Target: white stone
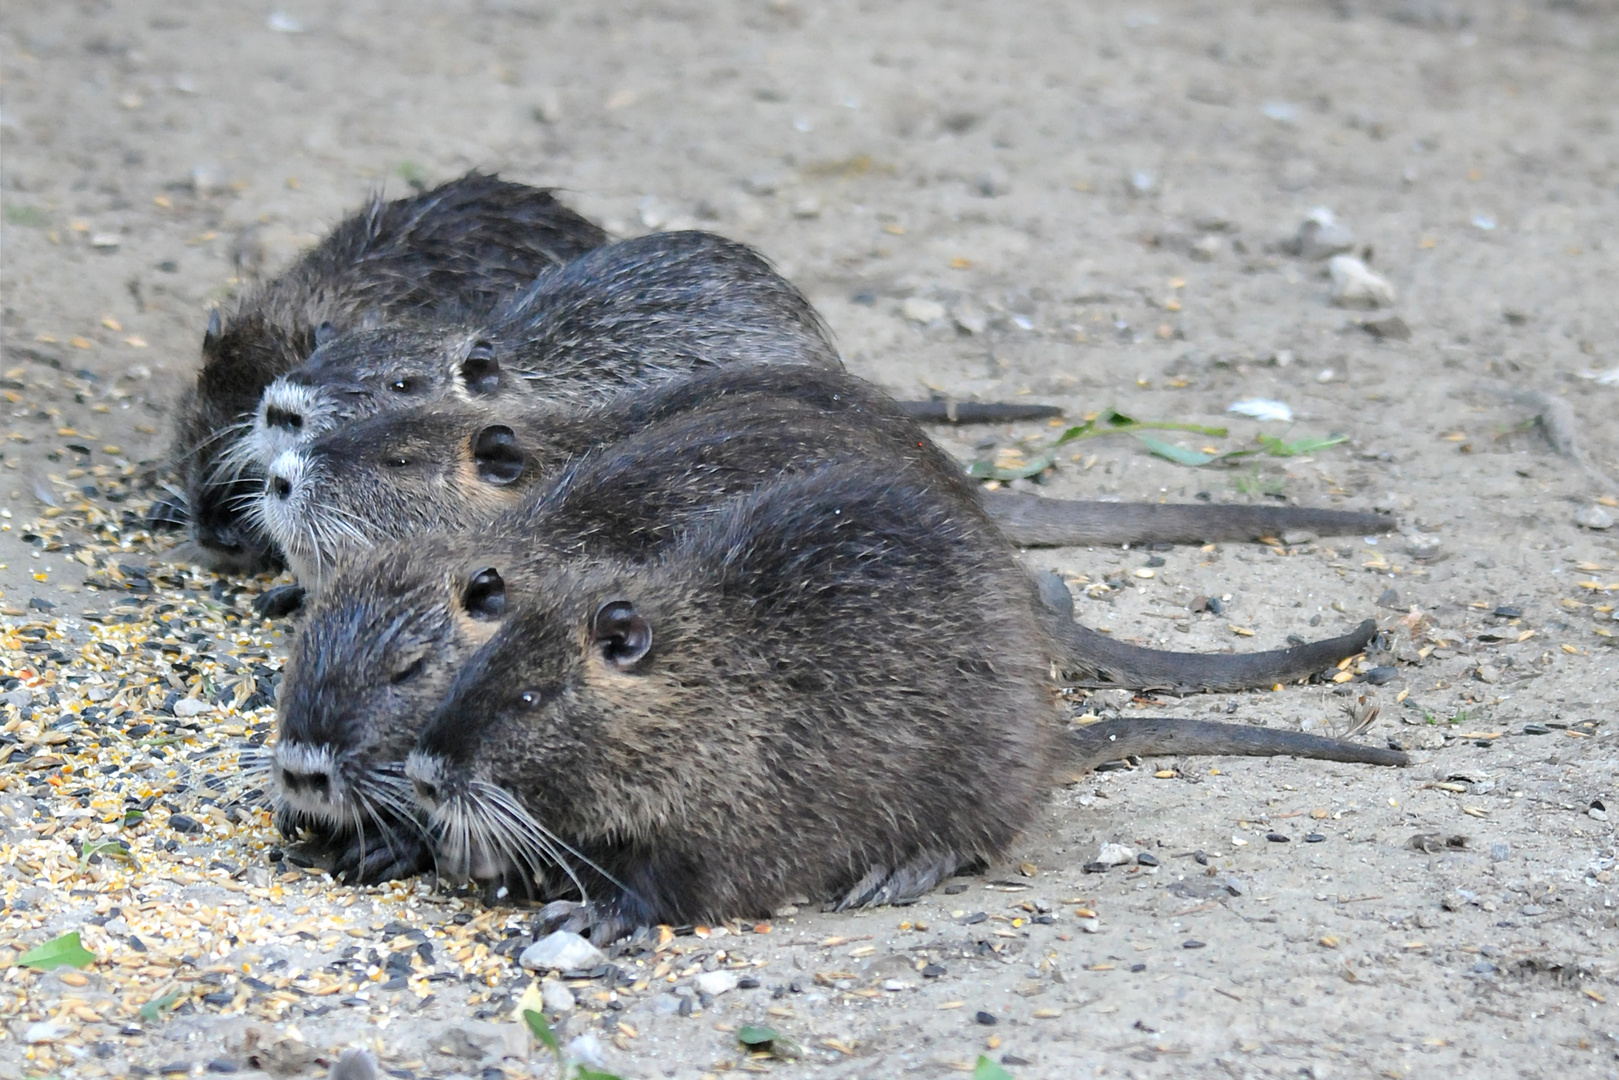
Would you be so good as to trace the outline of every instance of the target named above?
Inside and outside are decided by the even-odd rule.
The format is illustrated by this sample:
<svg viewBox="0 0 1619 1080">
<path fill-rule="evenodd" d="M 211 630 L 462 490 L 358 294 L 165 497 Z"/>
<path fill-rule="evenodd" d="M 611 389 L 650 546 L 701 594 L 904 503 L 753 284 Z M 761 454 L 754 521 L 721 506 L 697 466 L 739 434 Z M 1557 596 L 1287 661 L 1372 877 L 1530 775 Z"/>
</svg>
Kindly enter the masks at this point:
<svg viewBox="0 0 1619 1080">
<path fill-rule="evenodd" d="M 1126 865 L 1135 859 L 1135 850 L 1125 845 L 1114 843 L 1105 843 L 1101 847 L 1096 858 L 1095 862 L 1108 866 Z"/>
<path fill-rule="evenodd" d="M 939 302 L 919 297 L 909 297 L 902 302 L 901 311 L 904 317 L 915 322 L 925 324 L 945 318 L 946 308 Z"/>
<path fill-rule="evenodd" d="M 572 1011 L 576 1004 L 573 992 L 564 984 L 557 980 L 547 980 L 542 983 L 541 998 L 546 1013 L 564 1013 Z"/>
<path fill-rule="evenodd" d="M 54 1020 L 47 1020 L 35 1023 L 28 1027 L 25 1034 L 26 1041 L 31 1044 L 49 1043 L 61 1038 L 70 1033 L 72 1029 L 66 1025 Z"/>
<path fill-rule="evenodd" d="M 591 969 L 606 961 L 606 956 L 578 934 L 567 931 L 557 931 L 527 947 L 519 957 L 520 965 L 529 970 L 552 970 L 571 971 Z"/>
<path fill-rule="evenodd" d="M 214 711 L 214 706 L 206 701 L 195 698 L 185 698 L 177 701 L 173 709 L 175 716 L 179 718 L 190 718 Z"/>
<path fill-rule="evenodd" d="M 1350 251 L 1355 241 L 1352 232 L 1335 218 L 1331 211 L 1323 206 L 1311 211 L 1299 228 L 1296 241 L 1299 254 L 1304 258 L 1316 261 Z"/>
<path fill-rule="evenodd" d="M 711 997 L 716 997 L 737 988 L 740 978 L 732 972 L 724 970 L 718 970 L 701 974 L 695 978 L 694 983 L 698 991 Z"/>
<path fill-rule="evenodd" d="M 1100 932 L 1100 923 L 1098 918 L 1094 917 L 1082 917 L 1077 920 L 1081 931 L 1088 934 L 1095 934 Z"/>
<path fill-rule="evenodd" d="M 1227 411 L 1265 421 L 1291 422 L 1293 418 L 1292 410 L 1285 402 L 1269 399 L 1256 398 L 1239 401 L 1229 406 Z"/>
<path fill-rule="evenodd" d="M 1614 517 L 1600 506 L 1595 504 L 1590 504 L 1577 511 L 1574 516 L 1575 523 L 1586 528 L 1596 530 L 1605 530 L 1613 526 Z"/>
<path fill-rule="evenodd" d="M 1343 307 L 1369 309 L 1393 305 L 1395 297 L 1392 286 L 1388 281 L 1374 273 L 1357 257 L 1341 254 L 1330 258 L 1328 268 L 1332 281 L 1331 295 L 1333 303 Z"/>
</svg>

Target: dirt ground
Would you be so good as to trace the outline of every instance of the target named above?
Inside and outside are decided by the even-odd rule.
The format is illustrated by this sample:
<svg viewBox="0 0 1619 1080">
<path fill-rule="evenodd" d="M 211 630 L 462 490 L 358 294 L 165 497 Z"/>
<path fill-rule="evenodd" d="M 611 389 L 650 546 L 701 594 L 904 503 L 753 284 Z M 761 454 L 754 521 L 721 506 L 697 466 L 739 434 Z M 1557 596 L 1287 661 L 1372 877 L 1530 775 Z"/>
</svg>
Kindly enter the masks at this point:
<svg viewBox="0 0 1619 1080">
<path fill-rule="evenodd" d="M 1619 12 L 1602 0 L 887 4 L 779 2 L 190 3 L 11 0 L 0 14 L 5 441 L 0 450 L 0 577 L 8 664 L 33 640 L 85 648 L 7 699 L 3 805 L 1 942 L 11 954 L 75 928 L 101 960 L 79 973 L 0 975 L 0 1076 L 318 1069 L 345 1045 L 369 1045 L 396 1076 L 549 1075 L 509 1018 L 527 979 L 496 947 L 522 940 L 523 919 L 413 885 L 353 891 L 267 861 L 276 839 L 262 818 L 174 820 L 198 804 L 177 780 L 213 750 L 261 742 L 273 713 L 225 702 L 159 749 L 109 731 L 85 761 L 176 751 L 143 781 L 160 802 L 128 843 L 146 865 L 137 887 L 108 859 L 85 871 L 83 832 L 121 812 L 38 779 L 70 701 L 131 680 L 103 619 L 131 578 L 71 540 L 149 498 L 175 393 L 193 369 L 207 312 L 255 269 L 277 270 L 368 194 L 481 168 L 549 186 L 617 234 L 699 226 L 755 243 L 822 308 L 854 370 L 905 396 L 1012 397 L 1231 427 L 1229 438 L 1165 436 L 1187 447 L 1252 448 L 1256 434 L 1349 437 L 1315 454 L 1192 468 L 1154 457 L 1127 436 L 1065 446 L 1043 489 L 1061 496 L 1288 501 L 1393 510 L 1398 535 L 1162 551 L 1058 550 L 1030 555 L 1070 577 L 1082 620 L 1131 640 L 1200 649 L 1272 647 L 1378 616 L 1397 676 L 1147 704 L 1104 694 L 1092 709 L 1161 711 L 1334 731 L 1378 705 L 1371 737 L 1412 745 L 1418 763 L 1402 771 L 1282 761 L 1155 761 L 1063 788 L 1010 861 L 900 910 L 778 916 L 768 931 L 677 938 L 659 955 L 617 958 L 625 985 L 576 979 L 564 1034 L 622 1076 L 689 1078 L 739 1069 L 842 1078 L 952 1075 L 984 1054 L 1016 1077 L 1619 1077 L 1619 792 L 1619 528 L 1587 528 L 1619 516 L 1619 310 L 1612 302 L 1619 231 Z M 285 638 L 214 603 L 240 585 L 174 569 L 125 523 L 126 556 L 203 632 L 165 657 L 226 637 L 268 676 Z M 1313 208 L 1328 207 L 1396 299 L 1376 312 L 1334 306 L 1323 262 L 1287 246 Z M 943 431 L 963 460 L 1042 444 L 1057 428 Z M 434 981 L 386 990 L 388 941 L 439 942 Z M 798 1060 L 748 1056 L 734 1032 L 766 1023 L 802 1047 Z M 699 998 L 692 979 L 745 962 L 759 985 Z M 1154 854 L 1159 864 L 1085 872 L 1106 842 Z M 1293 425 L 1227 414 L 1248 397 L 1286 402 Z M 1197 596 L 1224 597 L 1224 614 L 1190 613 Z"/>
</svg>

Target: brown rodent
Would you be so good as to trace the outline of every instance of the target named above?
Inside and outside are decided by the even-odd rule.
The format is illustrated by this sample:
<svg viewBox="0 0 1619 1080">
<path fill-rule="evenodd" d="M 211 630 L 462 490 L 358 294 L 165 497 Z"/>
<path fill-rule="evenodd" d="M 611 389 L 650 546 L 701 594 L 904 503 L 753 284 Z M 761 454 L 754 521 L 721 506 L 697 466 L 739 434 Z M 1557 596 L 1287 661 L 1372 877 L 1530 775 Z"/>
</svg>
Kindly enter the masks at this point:
<svg viewBox="0 0 1619 1080">
<path fill-rule="evenodd" d="M 958 869 L 1004 855 L 1059 777 L 1116 753 L 1105 734 L 1131 734 L 1130 721 L 1107 732 L 1070 736 L 1051 672 L 1073 663 L 1010 548 L 971 503 L 858 459 L 779 479 L 725 505 L 644 561 L 540 552 L 520 564 L 524 586 L 507 597 L 500 628 L 461 667 L 409 757 L 406 772 L 424 809 L 440 875 L 486 883 L 496 894 L 548 899 L 574 894 L 586 903 L 573 925 L 608 940 L 636 926 L 764 915 L 798 893 L 839 908 L 911 899 Z M 1401 753 L 1244 727 L 1163 721 L 1126 751 L 1287 753 L 1384 764 L 1405 763 Z"/>
<path fill-rule="evenodd" d="M 321 340 L 364 325 L 413 319 L 470 319 L 531 283 L 537 275 L 606 242 L 602 229 L 558 203 L 548 191 L 473 172 L 426 192 L 389 202 L 377 198 L 340 224 L 316 247 L 279 276 L 247 292 L 227 313 L 213 312 L 203 341 L 201 369 L 179 405 L 173 459 L 184 488 L 184 500 L 168 499 L 153 510 L 154 522 L 188 526 L 199 556 L 218 568 L 253 570 L 275 564 L 275 554 L 240 516 L 241 502 L 260 486 L 241 443 L 263 391 L 279 376 L 303 364 Z"/>
<path fill-rule="evenodd" d="M 698 404 L 681 408 L 672 386 L 658 399 L 638 399 L 626 434 L 575 459 L 502 517 L 471 533 L 418 532 L 341 559 L 306 613 L 303 631 L 294 643 L 281 691 L 275 770 L 289 828 L 304 823 L 349 845 L 338 866 L 367 879 L 420 857 L 368 846 L 353 823 L 374 820 L 360 808 L 405 799 L 398 765 L 425 716 L 461 665 L 503 618 L 506 594 L 531 595 L 551 556 L 647 560 L 757 487 L 838 463 L 930 496 L 929 505 L 973 523 L 974 536 L 1010 551 L 974 504 L 972 486 L 928 440 L 896 441 L 886 414 L 867 414 L 857 381 L 821 374 L 801 385 L 765 393 L 785 377 L 781 369 L 763 368 L 751 392 L 742 392 L 733 371 L 726 394 L 706 395 L 687 385 Z M 1197 688 L 1267 685 L 1311 674 L 1362 648 L 1372 632 L 1369 623 L 1345 638 L 1264 654 L 1198 656 L 1135 648 L 1076 625 L 1068 616 L 1041 609 L 1070 681 L 1086 684 Z M 439 507 L 449 498 L 442 487 L 426 483 L 413 503 Z M 401 852 L 413 852 L 400 830 L 378 832 Z M 1018 578 L 1020 595 L 1032 596 L 1027 576 Z M 584 442 L 607 429 L 586 425 Z"/>
<path fill-rule="evenodd" d="M 433 528 L 463 529 L 517 504 L 575 455 L 630 437 L 648 424 L 686 410 L 731 417 L 750 440 L 746 453 L 789 465 L 788 449 L 803 452 L 806 464 L 835 459 L 873 438 L 908 462 L 944 478 L 961 472 L 881 391 L 837 369 L 737 363 L 720 369 L 698 371 L 613 400 L 593 410 L 575 412 L 538 402 L 449 402 L 379 415 L 341 427 L 302 448 L 285 451 L 270 466 L 258 510 L 266 529 L 304 586 L 316 587 L 331 563 L 344 550 Z M 1385 530 L 1389 520 L 1375 515 L 1304 508 L 1105 503 L 1048 499 L 970 488 L 1010 541 L 1019 546 L 1256 538 L 1289 528 L 1365 532 Z M 762 447 L 773 429 L 748 412 L 753 404 L 766 411 L 786 401 L 822 411 L 827 419 L 814 440 L 788 424 L 781 437 L 796 440 L 792 447 Z"/>
</svg>

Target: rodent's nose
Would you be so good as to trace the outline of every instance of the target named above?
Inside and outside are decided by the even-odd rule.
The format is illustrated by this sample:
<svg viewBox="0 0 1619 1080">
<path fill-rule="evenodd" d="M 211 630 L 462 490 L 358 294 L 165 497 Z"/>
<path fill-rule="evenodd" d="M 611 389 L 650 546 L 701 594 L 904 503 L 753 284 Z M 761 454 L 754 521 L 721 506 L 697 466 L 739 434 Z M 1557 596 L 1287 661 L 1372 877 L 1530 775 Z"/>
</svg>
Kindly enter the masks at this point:
<svg viewBox="0 0 1619 1080">
<path fill-rule="evenodd" d="M 265 411 L 265 420 L 268 427 L 277 428 L 294 433 L 301 431 L 305 421 L 300 413 L 275 405 L 268 405 Z"/>
<path fill-rule="evenodd" d="M 290 793 L 307 793 L 322 799 L 329 798 L 332 786 L 332 778 L 327 771 L 307 771 L 301 772 L 283 768 L 281 774 L 282 783 Z"/>
<path fill-rule="evenodd" d="M 439 788 L 437 784 L 431 781 L 420 778 L 413 778 L 413 787 L 419 801 L 430 808 L 437 805 L 439 798 Z"/>
<path fill-rule="evenodd" d="M 276 498 L 282 501 L 286 501 L 292 496 L 293 484 L 286 476 L 276 475 L 271 477 L 268 483 L 271 491 Z"/>
</svg>

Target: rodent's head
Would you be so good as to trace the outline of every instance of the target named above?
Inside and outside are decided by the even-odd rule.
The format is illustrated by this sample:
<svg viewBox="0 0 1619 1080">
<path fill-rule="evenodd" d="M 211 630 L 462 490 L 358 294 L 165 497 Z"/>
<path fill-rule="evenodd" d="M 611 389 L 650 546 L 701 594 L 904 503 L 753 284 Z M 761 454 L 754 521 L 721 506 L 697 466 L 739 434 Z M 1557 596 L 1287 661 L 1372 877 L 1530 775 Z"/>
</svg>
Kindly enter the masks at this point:
<svg viewBox="0 0 1619 1080">
<path fill-rule="evenodd" d="M 493 400 L 507 384 L 492 342 L 457 329 L 398 327 L 357 330 L 339 334 L 324 326 L 317 334 L 318 346 L 302 366 L 276 379 L 262 394 L 253 418 L 246 452 L 264 468 L 284 451 L 306 445 L 340 425 L 382 413 L 411 408 L 452 397 L 469 400 Z"/>
<path fill-rule="evenodd" d="M 543 435 L 522 439 L 512 425 L 492 422 L 488 412 L 474 406 L 445 402 L 437 406 L 378 416 L 333 432 L 311 444 L 285 451 L 271 464 L 259 498 L 258 514 L 303 585 L 316 588 L 342 552 L 432 529 L 459 529 L 493 516 L 517 503 L 543 474 Z"/>
<path fill-rule="evenodd" d="M 506 586 L 501 574 L 485 563 L 468 564 L 451 537 L 432 537 L 386 547 L 344 566 L 311 606 L 288 660 L 278 702 L 278 739 L 272 759 L 272 780 L 284 808 L 329 826 L 364 829 L 373 811 L 414 817 L 412 800 L 400 766 L 435 703 L 443 696 L 460 664 L 495 631 L 505 614 Z"/>
<path fill-rule="evenodd" d="M 704 691 L 718 669 L 706 659 L 692 666 L 693 636 L 672 613 L 677 606 L 646 590 L 638 571 L 552 567 L 527 584 L 502 626 L 459 672 L 422 732 L 405 765 L 419 804 L 428 812 L 442 871 L 447 877 L 499 883 L 518 893 L 548 895 L 585 868 L 565 836 L 589 842 L 611 837 L 630 843 L 647 833 L 647 823 L 678 818 L 682 776 L 700 749 Z"/>
</svg>

